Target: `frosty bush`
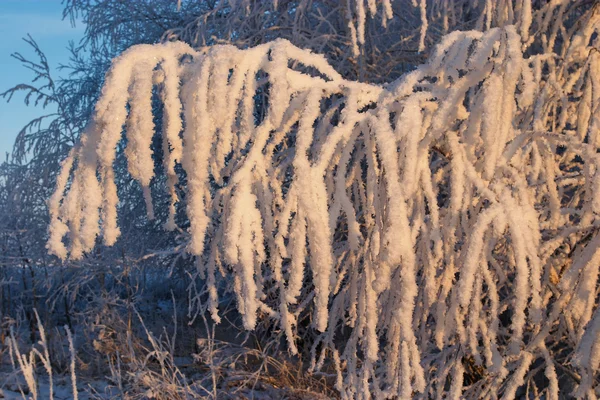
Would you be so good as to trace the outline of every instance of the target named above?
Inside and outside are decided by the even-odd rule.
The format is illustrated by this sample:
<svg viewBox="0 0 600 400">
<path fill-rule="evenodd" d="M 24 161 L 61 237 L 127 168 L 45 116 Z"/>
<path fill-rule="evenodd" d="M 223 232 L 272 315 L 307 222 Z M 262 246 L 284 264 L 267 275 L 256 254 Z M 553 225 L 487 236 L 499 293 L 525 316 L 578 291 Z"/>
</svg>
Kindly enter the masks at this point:
<svg viewBox="0 0 600 400">
<path fill-rule="evenodd" d="M 188 252 L 197 257 L 197 266 L 208 286 L 208 307 L 215 322 L 220 322 L 218 281 L 224 280 L 234 292 L 245 329 L 254 329 L 259 317 L 278 320 L 292 354 L 297 354 L 297 317 L 310 307 L 318 337 L 312 344 L 312 371 L 335 368 L 338 389 L 345 398 L 443 397 L 514 398 L 520 386 L 537 397 L 557 399 L 560 394 L 556 366 L 571 362 L 579 383 L 574 396 L 596 398 L 600 363 L 600 312 L 597 307 L 600 252 L 600 176 L 599 172 L 600 68 L 597 35 L 600 16 L 594 7 L 585 12 L 571 29 L 549 24 L 557 4 L 537 16 L 536 29 L 543 33 L 539 53 L 530 49 L 531 2 L 522 1 L 517 24 L 481 31 L 453 31 L 442 38 L 425 64 L 385 87 L 345 80 L 321 57 L 280 40 L 244 50 L 223 44 L 196 50 L 181 42 L 134 46 L 115 59 L 86 132 L 63 164 L 54 196 L 49 201 L 51 220 L 48 250 L 59 257 L 77 259 L 93 248 L 100 233 L 105 244 L 113 245 L 119 236 L 113 162 L 125 126 L 128 171 L 142 186 L 150 219 L 154 216 L 150 187 L 155 167 L 152 149 L 154 135 L 153 92 L 162 99 L 162 153 L 171 203 L 165 229 L 175 230 L 179 199 L 183 194 L 189 226 Z M 478 380 L 466 382 L 465 368 L 478 368 Z"/>
</svg>

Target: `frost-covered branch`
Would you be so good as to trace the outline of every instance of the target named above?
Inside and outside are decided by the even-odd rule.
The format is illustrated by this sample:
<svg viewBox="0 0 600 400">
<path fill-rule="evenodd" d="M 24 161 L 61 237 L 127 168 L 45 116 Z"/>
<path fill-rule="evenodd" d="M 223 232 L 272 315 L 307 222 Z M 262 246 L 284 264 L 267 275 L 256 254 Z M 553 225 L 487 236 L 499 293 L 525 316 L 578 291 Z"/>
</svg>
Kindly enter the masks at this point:
<svg viewBox="0 0 600 400">
<path fill-rule="evenodd" d="M 451 396 L 495 397 L 498 392 L 512 399 L 537 360 L 545 365 L 547 398 L 558 398 L 554 346 L 577 347 L 575 362 L 583 377 L 576 394 L 592 396 L 599 366 L 598 267 L 598 224 L 600 180 L 598 82 L 600 63 L 595 36 L 600 20 L 594 7 L 579 17 L 581 23 L 561 37 L 562 48 L 555 54 L 553 30 L 541 40 L 547 51 L 527 54 L 531 4 L 525 0 L 520 3 L 521 23 L 484 31 L 455 31 L 443 37 L 425 64 L 385 87 L 345 80 L 321 57 L 280 40 L 243 50 L 222 44 L 197 51 L 180 42 L 132 47 L 115 60 L 87 130 L 63 165 L 54 196 L 49 201 L 51 220 L 48 250 L 59 257 L 77 259 L 94 247 L 98 235 L 110 246 L 119 238 L 113 163 L 125 127 L 128 171 L 142 186 L 150 219 L 154 216 L 150 183 L 154 176 L 152 95 L 156 90 L 163 104 L 162 140 L 170 206 L 166 229 L 176 229 L 178 163 L 185 172 L 185 212 L 189 221 L 188 252 L 195 256 L 208 286 L 211 315 L 218 322 L 218 273 L 229 273 L 245 329 L 254 329 L 260 316 L 278 321 L 293 354 L 298 352 L 295 329 L 300 313 L 310 302 L 318 338 L 312 345 L 312 370 L 321 369 L 328 358 L 338 371 L 337 387 L 345 397 L 410 398 L 416 393 L 441 397 L 448 389 Z M 485 370 L 481 383 L 469 386 L 462 378 L 468 361 Z M 497 16 L 487 13 L 482 20 L 488 27 Z"/>
</svg>

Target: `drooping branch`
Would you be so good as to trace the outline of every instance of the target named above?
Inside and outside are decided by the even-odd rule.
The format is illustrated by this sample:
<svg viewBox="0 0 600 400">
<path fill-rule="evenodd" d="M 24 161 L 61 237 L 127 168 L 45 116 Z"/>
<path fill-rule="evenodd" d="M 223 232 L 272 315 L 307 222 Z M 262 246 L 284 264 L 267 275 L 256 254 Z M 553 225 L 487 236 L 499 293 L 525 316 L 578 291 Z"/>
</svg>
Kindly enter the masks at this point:
<svg viewBox="0 0 600 400">
<path fill-rule="evenodd" d="M 113 165 L 124 126 L 126 131 L 128 171 L 141 185 L 152 217 L 150 183 L 154 176 L 152 91 L 157 89 L 164 104 L 162 133 L 167 190 L 171 198 L 167 229 L 175 228 L 177 162 L 187 173 L 186 213 L 190 223 L 188 251 L 205 264 L 213 318 L 218 321 L 217 263 L 228 269 L 245 329 L 254 329 L 260 315 L 279 321 L 292 353 L 297 353 L 294 329 L 305 299 L 313 299 L 314 326 L 320 333 L 313 347 L 313 369 L 321 368 L 328 353 L 339 371 L 338 389 L 348 398 L 369 393 L 379 398 L 411 397 L 414 392 L 443 394 L 448 374 L 453 374 L 451 392 L 463 391 L 463 358 L 472 357 L 488 374 L 479 394 L 503 392 L 510 398 L 537 357 L 543 358 L 552 388 L 557 382 L 549 346 L 559 339 L 551 335 L 562 311 L 579 355 L 593 349 L 592 355 L 576 358 L 586 377 L 580 393 L 592 391 L 597 365 L 597 294 L 596 229 L 588 242 L 581 233 L 598 224 L 596 198 L 598 187 L 596 80 L 597 57 L 588 44 L 598 26 L 595 12 L 590 12 L 568 44 L 561 68 L 546 54 L 523 57 L 524 40 L 514 25 L 482 32 L 453 32 L 442 39 L 427 64 L 383 87 L 344 80 L 323 58 L 281 40 L 245 50 L 223 45 L 197 52 L 181 42 L 135 46 L 114 61 L 95 114 L 80 144 L 63 164 L 56 191 L 49 204 L 51 218 L 49 251 L 61 258 L 78 258 L 91 249 L 100 233 L 108 246 L 114 244 L 119 235 Z M 582 247 L 571 266 L 559 250 L 575 243 Z M 348 326 L 347 340 L 340 344 L 335 337 Z M 265 293 L 274 286 L 277 300 Z M 62 239 L 69 234 L 68 250 Z"/>
</svg>

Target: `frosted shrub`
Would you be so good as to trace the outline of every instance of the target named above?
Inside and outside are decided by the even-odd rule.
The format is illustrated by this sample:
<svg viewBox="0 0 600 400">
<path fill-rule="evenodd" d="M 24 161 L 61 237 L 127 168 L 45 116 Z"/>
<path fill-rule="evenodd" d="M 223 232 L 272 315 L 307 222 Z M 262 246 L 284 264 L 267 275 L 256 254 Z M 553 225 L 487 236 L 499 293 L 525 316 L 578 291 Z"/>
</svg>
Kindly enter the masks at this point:
<svg viewBox="0 0 600 400">
<path fill-rule="evenodd" d="M 530 1 L 521 3 L 519 24 L 479 31 L 453 32 L 443 37 L 424 65 L 383 87 L 345 80 L 321 57 L 280 40 L 244 50 L 222 44 L 197 51 L 180 42 L 134 46 L 114 60 L 92 120 L 78 145 L 64 163 L 51 201 L 48 250 L 59 257 L 77 259 L 94 247 L 98 235 L 110 246 L 119 238 L 113 163 L 125 127 L 128 171 L 142 186 L 150 219 L 154 216 L 150 186 L 154 175 L 152 94 L 155 89 L 164 104 L 161 129 L 168 194 L 172 197 L 165 228 L 174 229 L 179 205 L 177 163 L 186 171 L 185 209 L 189 222 L 187 251 L 195 257 L 208 287 L 210 312 L 216 322 L 220 321 L 218 283 L 222 276 L 234 292 L 245 329 L 255 329 L 258 317 L 277 320 L 286 336 L 290 353 L 297 354 L 296 321 L 301 312 L 310 307 L 318 337 L 312 345 L 312 372 L 332 365 L 337 371 L 337 388 L 345 398 L 459 398 L 514 398 L 523 385 L 536 397 L 558 399 L 557 363 L 568 365 L 559 349 L 569 348 L 573 373 L 581 377 L 574 396 L 595 398 L 600 360 L 600 313 L 597 306 L 600 251 L 599 189 L 600 58 L 595 37 L 600 18 L 593 8 L 581 16 L 576 28 L 562 34 L 560 46 L 553 44 L 557 33 L 544 36 L 544 52 L 529 52 Z M 482 371 L 475 382 L 466 381 L 466 367 Z M 549 23 L 541 17 L 537 23 L 545 32 Z M 491 14 L 481 24 L 492 24 Z"/>
</svg>

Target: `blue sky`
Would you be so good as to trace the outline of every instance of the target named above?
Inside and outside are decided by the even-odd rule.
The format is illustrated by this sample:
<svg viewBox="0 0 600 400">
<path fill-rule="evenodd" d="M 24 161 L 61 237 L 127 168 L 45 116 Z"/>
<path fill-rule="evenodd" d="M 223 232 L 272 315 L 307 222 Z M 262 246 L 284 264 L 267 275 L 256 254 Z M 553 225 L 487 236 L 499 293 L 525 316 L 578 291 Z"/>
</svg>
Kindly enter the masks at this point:
<svg viewBox="0 0 600 400">
<path fill-rule="evenodd" d="M 84 25 L 79 21 L 74 28 L 68 19 L 62 20 L 62 13 L 63 7 L 60 0 L 0 0 L 0 57 L 0 93 L 4 91 L 18 83 L 30 82 L 33 76 L 30 71 L 22 67 L 18 61 L 9 55 L 14 52 L 19 52 L 27 57 L 31 56 L 31 60 L 36 60 L 32 48 L 21 39 L 29 33 L 45 53 L 49 63 L 53 69 L 55 80 L 60 74 L 57 67 L 68 62 L 69 54 L 67 48 L 69 40 L 78 41 L 84 34 Z M 41 107 L 25 106 L 22 95 L 15 95 L 9 104 L 4 99 L 0 99 L 0 161 L 4 160 L 6 152 L 10 151 L 16 135 L 25 124 L 33 118 L 53 109 L 45 109 Z"/>
</svg>

